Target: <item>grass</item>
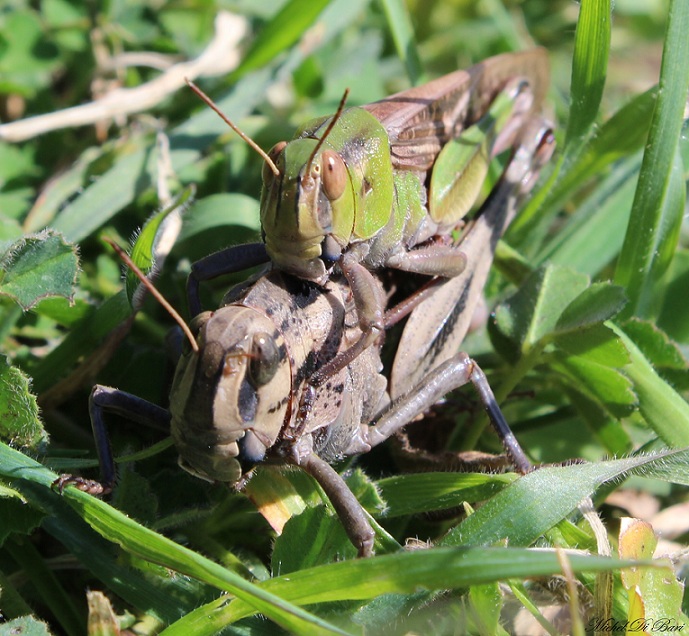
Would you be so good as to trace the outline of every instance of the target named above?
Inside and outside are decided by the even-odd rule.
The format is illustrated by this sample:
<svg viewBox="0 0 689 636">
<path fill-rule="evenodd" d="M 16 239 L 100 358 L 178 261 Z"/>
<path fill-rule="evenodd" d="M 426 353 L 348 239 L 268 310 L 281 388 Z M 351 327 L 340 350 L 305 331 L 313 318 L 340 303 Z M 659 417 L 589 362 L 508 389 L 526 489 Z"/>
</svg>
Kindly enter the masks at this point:
<svg viewBox="0 0 689 636">
<path fill-rule="evenodd" d="M 166 434 L 112 418 L 110 431 L 120 471 L 116 489 L 105 501 L 69 487 L 60 495 L 50 485 L 62 471 L 98 475 L 88 415 L 88 391 L 95 382 L 112 385 L 165 406 L 172 372 L 164 344 L 172 319 L 148 298 L 133 312 L 131 278 L 124 288 L 118 259 L 102 235 L 123 244 L 153 216 L 137 241 L 139 263 L 150 256 L 162 208 L 184 208 L 181 228 L 156 282 L 173 305 L 183 309 L 189 263 L 230 244 L 257 239 L 261 160 L 185 87 L 158 99 L 143 111 L 81 128 L 63 127 L 21 140 L 15 126 L 0 125 L 0 236 L 3 246 L 0 310 L 3 362 L 0 374 L 0 618 L 0 633 L 22 625 L 33 633 L 113 633 L 113 624 L 144 634 L 386 633 L 515 633 L 515 613 L 530 611 L 549 633 L 582 633 L 591 620 L 660 617 L 685 625 L 681 559 L 672 573 L 666 560 L 632 574 L 624 559 L 650 559 L 655 540 L 649 527 L 618 518 L 640 516 L 633 504 L 646 495 L 662 513 L 687 499 L 689 430 L 687 347 L 689 257 L 683 220 L 689 155 L 684 117 L 689 76 L 689 9 L 679 0 L 651 3 L 617 2 L 612 17 L 606 2 L 415 2 L 289 1 L 273 11 L 232 3 L 247 33 L 242 43 L 221 52 L 212 70 L 236 57 L 238 65 L 196 80 L 240 126 L 266 150 L 310 118 L 334 111 L 346 86 L 352 103 L 365 103 L 497 53 L 540 45 L 547 47 L 553 71 L 548 106 L 557 125 L 558 154 L 500 245 L 486 295 L 494 313 L 487 326 L 468 337 L 465 349 L 482 363 L 518 439 L 536 462 L 554 463 L 582 457 L 587 462 L 549 466 L 526 476 L 408 468 L 389 446 L 340 468 L 376 523 L 376 557 L 358 561 L 328 503 L 305 474 L 262 467 L 250 483 L 251 497 L 260 504 L 279 498 L 292 516 L 279 538 L 248 497 L 194 478 L 180 469 Z M 148 65 L 107 67 L 124 52 L 155 52 L 169 63 L 195 58 L 213 37 L 217 10 L 207 3 L 114 5 L 98 11 L 82 3 L 44 2 L 40 8 L 19 0 L 0 12 L 0 110 L 4 122 L 57 112 L 119 87 L 136 88 L 161 75 Z M 430 431 L 452 428 L 453 449 L 499 451 L 468 390 L 451 396 L 423 426 Z M 566 607 L 564 583 L 578 600 L 581 618 L 563 627 L 549 622 L 537 609 L 548 603 Z M 590 496 L 620 560 L 606 555 L 606 543 L 577 506 Z M 204 306 L 216 306 L 235 277 L 204 285 Z M 679 554 L 684 549 L 689 522 L 667 549 Z M 408 536 L 433 545 L 431 549 L 401 550 Z M 584 555 L 532 548 L 587 549 Z"/>
</svg>

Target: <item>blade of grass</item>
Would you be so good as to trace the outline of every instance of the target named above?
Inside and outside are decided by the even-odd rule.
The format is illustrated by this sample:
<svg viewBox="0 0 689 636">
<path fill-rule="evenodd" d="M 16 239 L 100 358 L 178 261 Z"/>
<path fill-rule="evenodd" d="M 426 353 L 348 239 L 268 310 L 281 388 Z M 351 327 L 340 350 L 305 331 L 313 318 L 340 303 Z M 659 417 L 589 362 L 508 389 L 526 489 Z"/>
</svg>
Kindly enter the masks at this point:
<svg viewBox="0 0 689 636">
<path fill-rule="evenodd" d="M 682 175 L 682 164 L 678 152 L 678 144 L 689 85 L 689 4 L 681 0 L 671 0 L 660 74 L 658 98 L 651 122 L 650 130 L 629 223 L 615 273 L 615 282 L 625 287 L 630 301 L 622 316 L 651 317 L 657 309 L 654 287 L 669 265 L 678 239 L 678 233 L 684 211 L 685 190 Z"/>
<path fill-rule="evenodd" d="M 665 443 L 674 448 L 679 448 L 689 445 L 689 404 L 664 380 L 657 373 L 647 358 L 621 328 L 614 324 L 608 323 L 621 339 L 630 354 L 631 363 L 624 368 L 624 373 L 634 382 L 634 390 L 638 398 L 640 412 L 648 424 Z"/>
<path fill-rule="evenodd" d="M 402 0 L 381 0 L 396 49 L 398 55 L 403 62 L 412 85 L 416 85 L 425 81 L 424 74 L 414 39 L 413 25 L 407 8 Z"/>
<path fill-rule="evenodd" d="M 106 503 L 70 486 L 64 490 L 62 496 L 93 529 L 108 540 L 119 545 L 133 555 L 195 578 L 244 599 L 250 606 L 293 633 L 345 633 L 335 627 L 294 605 L 258 587 L 235 573 L 184 547 L 144 527 Z M 0 447 L 0 474 L 18 480 L 26 480 L 50 489 L 57 476 L 40 464 L 2 443 Z"/>
<path fill-rule="evenodd" d="M 558 210 L 544 206 L 550 191 L 554 188 L 562 172 L 566 174 L 579 153 L 594 124 L 599 108 L 606 77 L 610 43 L 611 9 L 610 0 L 582 0 L 576 30 L 570 94 L 570 109 L 564 150 L 546 183 L 513 222 L 509 234 L 511 242 L 518 245 L 524 242 L 534 244 L 541 239 L 543 228 Z M 535 232 L 537 226 L 541 231 Z"/>
<path fill-rule="evenodd" d="M 24 537 L 20 538 L 15 537 L 10 548 L 12 556 L 21 566 L 23 571 L 28 577 L 43 601 L 47 604 L 66 633 L 83 633 L 86 626 L 84 618 L 75 606 L 72 599 L 58 581 L 54 573 L 48 566 L 42 556 L 31 542 Z"/>
<path fill-rule="evenodd" d="M 304 604 L 326 602 L 343 599 L 364 600 L 385 594 L 410 594 L 425 590 L 440 590 L 460 588 L 507 579 L 543 576 L 562 572 L 555 552 L 510 548 L 436 548 L 436 549 L 405 552 L 366 559 L 344 561 L 299 571 L 261 583 L 262 587 L 278 590 Z M 220 598 L 192 612 L 164 631 L 161 636 L 180 636 L 192 633 L 198 636 L 218 633 L 214 629 L 253 614 L 254 610 L 241 600 L 229 602 Z M 570 559 L 573 569 L 578 572 L 618 569 L 632 564 L 605 557 L 573 555 Z"/>
<path fill-rule="evenodd" d="M 575 35 L 574 52 L 571 85 L 571 106 L 565 141 L 565 147 L 570 154 L 576 152 L 580 144 L 587 136 L 595 121 L 600 104 L 606 79 L 611 33 L 611 4 L 609 0 L 583 0 L 580 5 L 580 11 Z"/>
<path fill-rule="evenodd" d="M 687 466 L 680 463 L 688 458 L 689 450 L 671 452 L 663 452 L 653 456 L 643 456 L 603 462 L 562 467 L 545 467 L 528 474 L 502 490 L 463 522 L 450 531 L 442 541 L 442 545 L 490 545 L 507 540 L 510 546 L 530 545 L 549 529 L 575 509 L 584 498 L 589 496 L 603 483 L 634 473 L 652 474 L 655 466 L 671 461 L 678 473 L 672 477 L 682 484 L 689 474 Z"/>
<path fill-rule="evenodd" d="M 235 82 L 248 72 L 262 67 L 295 43 L 314 22 L 329 3 L 329 0 L 291 0 L 282 7 L 264 27 L 246 54 L 241 64 L 230 76 L 230 81 Z"/>
</svg>

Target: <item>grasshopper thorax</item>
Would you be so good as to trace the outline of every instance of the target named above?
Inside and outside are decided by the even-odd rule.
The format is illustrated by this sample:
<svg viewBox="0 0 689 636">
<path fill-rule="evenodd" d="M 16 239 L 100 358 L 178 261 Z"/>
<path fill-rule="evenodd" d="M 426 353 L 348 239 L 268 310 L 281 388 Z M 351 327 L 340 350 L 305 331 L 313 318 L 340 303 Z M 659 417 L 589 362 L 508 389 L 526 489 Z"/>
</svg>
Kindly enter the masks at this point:
<svg viewBox="0 0 689 636">
<path fill-rule="evenodd" d="M 237 482 L 245 472 L 262 459 L 277 439 L 284 422 L 290 397 L 280 393 L 280 388 L 291 387 L 291 369 L 283 337 L 265 315 L 255 309 L 232 305 L 198 315 L 191 324 L 199 349 L 197 353 L 187 346 L 179 361 L 172 388 L 170 404 L 172 437 L 180 454 L 180 465 L 193 474 L 212 481 Z"/>
</svg>

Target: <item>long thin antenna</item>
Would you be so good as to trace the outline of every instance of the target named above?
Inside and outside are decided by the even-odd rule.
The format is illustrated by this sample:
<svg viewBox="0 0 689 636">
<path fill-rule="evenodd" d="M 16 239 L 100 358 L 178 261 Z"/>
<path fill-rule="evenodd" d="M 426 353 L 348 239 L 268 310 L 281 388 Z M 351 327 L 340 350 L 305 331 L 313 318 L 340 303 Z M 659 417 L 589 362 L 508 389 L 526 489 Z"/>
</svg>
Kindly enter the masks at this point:
<svg viewBox="0 0 689 636">
<path fill-rule="evenodd" d="M 169 313 L 182 329 L 189 341 L 192 349 L 195 353 L 199 353 L 199 347 L 189 327 L 179 314 L 162 295 L 153 284 L 143 273 L 126 252 L 110 238 L 104 236 L 103 240 L 110 244 L 116 252 L 121 260 L 134 272 L 144 286 L 153 296 Z"/>
<path fill-rule="evenodd" d="M 268 165 L 277 178 L 280 176 L 279 170 L 268 154 L 254 141 L 242 131 L 220 110 L 210 97 L 206 94 L 192 81 L 185 77 L 187 85 L 213 110 L 220 116 L 222 120 L 226 123 L 253 149 L 261 156 Z"/>
<path fill-rule="evenodd" d="M 311 165 L 316 155 L 326 139 L 341 116 L 347 99 L 349 94 L 349 88 L 346 88 L 340 102 L 337 110 L 335 114 L 332 118 L 324 133 L 319 140 L 308 161 L 304 173 L 306 175 L 310 174 Z"/>
</svg>

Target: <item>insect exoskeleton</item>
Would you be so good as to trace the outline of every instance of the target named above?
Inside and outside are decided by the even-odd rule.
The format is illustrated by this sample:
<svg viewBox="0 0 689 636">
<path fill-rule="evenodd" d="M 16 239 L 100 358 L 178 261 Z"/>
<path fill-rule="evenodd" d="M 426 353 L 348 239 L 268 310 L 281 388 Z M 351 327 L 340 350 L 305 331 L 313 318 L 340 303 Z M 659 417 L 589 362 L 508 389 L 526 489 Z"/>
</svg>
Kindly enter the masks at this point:
<svg viewBox="0 0 689 636">
<path fill-rule="evenodd" d="M 259 311 L 248 307 L 231 306 L 200 314 L 192 321 L 191 327 L 199 346 L 199 352 L 195 352 L 187 345 L 178 364 L 170 396 L 171 433 L 180 455 L 180 465 L 193 474 L 211 481 L 236 482 L 256 463 L 261 461 L 279 436 L 290 403 L 291 370 L 283 336 L 268 317 Z"/>
<path fill-rule="evenodd" d="M 261 221 L 268 255 L 278 267 L 306 279 L 322 282 L 330 266 L 339 259 L 344 249 L 354 242 L 372 237 L 389 222 L 393 207 L 393 174 L 387 133 L 378 120 L 366 111 L 357 107 L 344 110 L 332 129 L 327 130 L 331 118 L 323 118 L 310 122 L 297 132 L 293 141 L 277 143 L 269 154 L 281 174 L 277 178 L 266 165 L 263 172 L 264 185 L 261 201 Z"/>
</svg>

